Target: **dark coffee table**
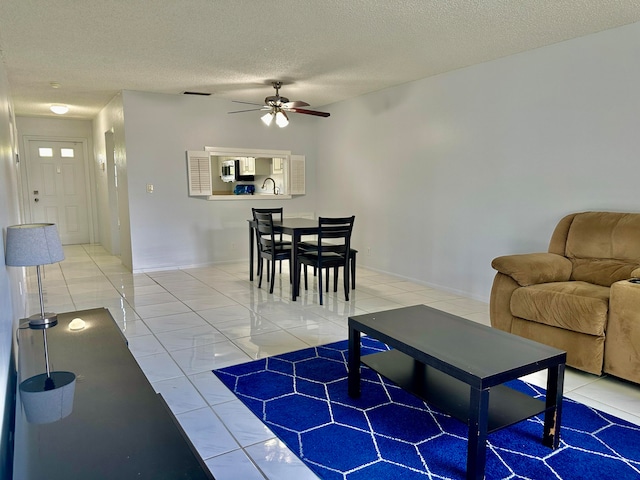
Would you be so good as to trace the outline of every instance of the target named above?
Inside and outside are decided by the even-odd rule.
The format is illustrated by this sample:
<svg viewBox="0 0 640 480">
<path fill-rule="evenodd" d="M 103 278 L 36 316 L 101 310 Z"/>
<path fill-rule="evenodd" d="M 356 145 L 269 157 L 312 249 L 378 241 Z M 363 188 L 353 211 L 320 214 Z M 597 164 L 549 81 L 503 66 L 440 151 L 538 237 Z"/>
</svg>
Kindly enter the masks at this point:
<svg viewBox="0 0 640 480">
<path fill-rule="evenodd" d="M 392 381 L 468 425 L 467 479 L 483 479 L 486 460 L 486 440 L 488 434 L 544 412 L 543 444 L 554 449 L 559 445 L 564 374 L 566 352 L 495 329 L 422 305 L 349 317 L 349 396 L 360 397 L 360 363 L 363 363 Z M 507 387 L 503 383 L 543 369 L 548 369 L 547 391 L 545 402 Z M 361 357 L 361 332 L 390 346 L 392 350 Z"/>
</svg>

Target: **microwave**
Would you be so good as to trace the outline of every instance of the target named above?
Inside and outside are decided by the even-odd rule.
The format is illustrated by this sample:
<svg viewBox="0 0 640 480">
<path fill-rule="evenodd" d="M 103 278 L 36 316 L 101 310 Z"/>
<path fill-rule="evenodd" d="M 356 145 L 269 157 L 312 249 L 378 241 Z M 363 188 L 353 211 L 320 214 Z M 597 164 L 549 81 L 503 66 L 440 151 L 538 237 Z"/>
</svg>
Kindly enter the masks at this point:
<svg viewBox="0 0 640 480">
<path fill-rule="evenodd" d="M 240 175 L 239 160 L 226 160 L 221 162 L 221 173 L 220 177 L 223 182 L 248 181 L 255 181 L 255 175 Z"/>
<path fill-rule="evenodd" d="M 224 182 L 231 182 L 235 181 L 235 171 L 236 173 L 235 164 L 235 160 L 230 160 L 228 161 L 223 161 L 220 166 L 221 172 L 221 180 Z"/>
</svg>

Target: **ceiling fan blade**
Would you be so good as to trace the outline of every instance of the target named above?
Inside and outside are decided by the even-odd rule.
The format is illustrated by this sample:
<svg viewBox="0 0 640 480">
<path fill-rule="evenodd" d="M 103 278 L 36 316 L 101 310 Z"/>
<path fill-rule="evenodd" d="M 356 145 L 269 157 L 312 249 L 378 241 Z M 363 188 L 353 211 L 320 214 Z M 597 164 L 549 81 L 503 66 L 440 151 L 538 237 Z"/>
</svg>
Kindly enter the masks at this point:
<svg viewBox="0 0 640 480">
<path fill-rule="evenodd" d="M 298 108 L 287 108 L 286 110 L 291 112 L 305 114 L 323 117 L 329 117 L 331 113 L 317 111 Z"/>
<path fill-rule="evenodd" d="M 238 103 L 252 105 L 261 106 L 265 106 L 262 104 L 255 103 L 251 102 L 237 101 L 232 100 L 233 103 Z"/>
<path fill-rule="evenodd" d="M 263 107 L 264 108 L 257 108 L 244 110 L 234 111 L 228 112 L 228 114 L 239 113 L 248 112 L 265 110 L 269 110 L 271 108 L 267 108 Z"/>
<path fill-rule="evenodd" d="M 284 108 L 290 108 L 303 107 L 310 106 L 309 104 L 303 101 L 290 101 L 292 102 L 283 103 L 282 106 Z"/>
</svg>

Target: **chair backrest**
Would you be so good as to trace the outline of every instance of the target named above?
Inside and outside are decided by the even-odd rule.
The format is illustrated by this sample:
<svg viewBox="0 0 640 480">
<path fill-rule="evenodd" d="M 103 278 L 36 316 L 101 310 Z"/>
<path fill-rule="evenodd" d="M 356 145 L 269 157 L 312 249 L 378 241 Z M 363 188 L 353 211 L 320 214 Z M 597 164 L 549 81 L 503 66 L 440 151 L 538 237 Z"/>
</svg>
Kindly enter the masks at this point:
<svg viewBox="0 0 640 480">
<path fill-rule="evenodd" d="M 256 220 L 256 213 L 264 214 L 266 213 L 270 213 L 274 219 L 281 221 L 283 220 L 283 206 L 278 208 L 252 208 L 253 219 Z"/>
<path fill-rule="evenodd" d="M 275 243 L 272 213 L 260 213 L 253 211 L 254 217 L 256 223 L 256 227 L 255 229 L 257 237 L 257 243 L 259 251 L 268 251 L 272 250 Z"/>
<path fill-rule="evenodd" d="M 281 221 L 283 220 L 283 207 L 278 207 L 274 208 L 252 208 L 252 213 L 254 221 L 256 221 L 256 214 L 271 214 L 272 218 Z M 282 233 L 277 233 L 273 239 L 282 240 Z M 260 240 L 258 236 L 258 232 L 256 228 L 256 235 L 257 241 L 258 246 L 260 246 Z"/>
<path fill-rule="evenodd" d="M 338 253 L 345 257 L 345 263 L 349 261 L 351 236 L 355 219 L 355 215 L 350 217 L 319 217 L 318 222 L 319 227 L 318 236 L 318 255 L 320 263 L 323 249 L 322 241 L 331 239 L 331 252 Z"/>
</svg>

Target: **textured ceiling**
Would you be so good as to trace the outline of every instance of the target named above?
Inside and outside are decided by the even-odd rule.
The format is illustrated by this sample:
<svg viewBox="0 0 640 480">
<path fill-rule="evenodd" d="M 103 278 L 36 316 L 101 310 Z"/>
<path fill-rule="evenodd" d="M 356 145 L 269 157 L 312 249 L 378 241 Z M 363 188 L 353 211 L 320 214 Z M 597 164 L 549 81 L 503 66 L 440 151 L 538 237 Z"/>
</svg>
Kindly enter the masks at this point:
<svg viewBox="0 0 640 480">
<path fill-rule="evenodd" d="M 203 0 L 0 0 L 0 53 L 7 69 L 16 115 L 50 115 L 48 108 L 53 102 L 71 105 L 70 117 L 91 118 L 122 89 L 178 94 L 187 91 L 208 92 L 219 98 L 257 102 L 274 93 L 269 81 L 279 79 L 285 83 L 281 93 L 293 100 L 304 100 L 315 108 L 380 89 L 630 23 L 640 21 L 640 2 L 636 0 Z M 60 83 L 60 89 L 51 88 L 51 82 Z M 237 109 L 230 101 L 230 110 Z"/>
</svg>

